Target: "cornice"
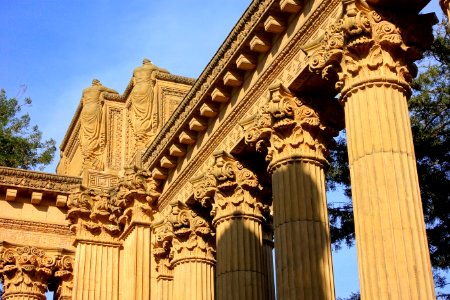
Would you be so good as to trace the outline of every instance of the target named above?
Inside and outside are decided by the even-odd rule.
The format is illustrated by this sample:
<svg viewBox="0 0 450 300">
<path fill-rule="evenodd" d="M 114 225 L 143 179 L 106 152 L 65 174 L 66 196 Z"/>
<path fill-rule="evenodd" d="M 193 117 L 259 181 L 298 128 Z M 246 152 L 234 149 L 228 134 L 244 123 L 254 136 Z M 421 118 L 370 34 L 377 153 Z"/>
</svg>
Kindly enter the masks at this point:
<svg viewBox="0 0 450 300">
<path fill-rule="evenodd" d="M 232 30 L 193 86 L 173 114 L 166 124 L 143 155 L 142 160 L 144 164 L 152 165 L 162 155 L 164 150 L 175 137 L 187 121 L 191 115 L 195 113 L 196 109 L 205 97 L 209 90 L 213 88 L 213 83 L 221 79 L 220 75 L 229 65 L 239 48 L 243 47 L 243 42 L 248 38 L 260 21 L 265 12 L 277 1 L 273 0 L 254 0 L 247 9 L 241 18 Z"/>
<path fill-rule="evenodd" d="M 0 185 L 3 186 L 25 188 L 32 190 L 50 191 L 60 193 L 69 193 L 74 186 L 80 185 L 82 181 L 82 177 L 77 177 L 58 175 L 47 173 L 28 170 L 24 170 L 5 167 L 0 167 Z"/>
<path fill-rule="evenodd" d="M 81 113 L 82 107 L 82 105 L 81 100 L 77 107 L 74 115 L 71 121 L 63 139 L 60 145 L 60 150 L 63 151 L 64 151 L 69 139 L 70 138 L 75 127 L 76 127 L 77 121 L 78 120 Z"/>
<path fill-rule="evenodd" d="M 158 79 L 171 82 L 189 85 L 193 85 L 196 81 L 196 79 L 173 74 L 164 72 L 156 71 L 155 74 L 155 78 Z M 133 82 L 131 78 L 130 80 L 122 95 L 120 97 L 122 101 L 126 101 L 126 100 L 130 94 L 133 88 Z"/>
<path fill-rule="evenodd" d="M 199 154 L 193 157 L 183 169 L 171 185 L 172 186 L 182 187 L 186 182 L 192 178 L 204 162 L 207 161 L 223 139 L 232 129 L 243 118 L 247 112 L 263 95 L 267 90 L 270 84 L 279 77 L 280 73 L 286 66 L 299 52 L 303 52 L 302 48 L 313 36 L 318 28 L 317 24 L 321 24 L 326 21 L 335 9 L 341 4 L 341 0 L 333 0 L 329 1 L 323 1 L 307 19 L 301 28 L 282 50 L 271 64 L 259 77 L 257 81 L 248 91 L 242 100 L 241 99 L 234 109 L 235 113 L 231 113 L 228 118 L 221 121 L 221 125 L 216 131 L 212 133 L 207 142 L 201 149 Z M 178 191 L 178 189 L 169 189 L 161 195 L 158 204 L 159 207 L 165 207 Z M 146 164 L 150 167 L 155 164 L 155 160 L 151 161 L 149 160 Z M 152 149 L 158 149 L 156 144 L 152 144 L 147 153 Z M 158 151 L 163 152 L 164 148 Z M 156 159 L 156 155 L 151 156 Z M 169 129 L 166 125 L 165 130 Z"/>
</svg>

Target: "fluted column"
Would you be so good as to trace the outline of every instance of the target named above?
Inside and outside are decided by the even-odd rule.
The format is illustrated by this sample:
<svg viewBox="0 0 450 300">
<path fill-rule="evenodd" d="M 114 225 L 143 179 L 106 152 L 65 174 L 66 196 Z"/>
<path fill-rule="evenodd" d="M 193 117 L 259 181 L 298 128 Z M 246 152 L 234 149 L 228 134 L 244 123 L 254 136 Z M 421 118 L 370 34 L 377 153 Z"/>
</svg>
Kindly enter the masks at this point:
<svg viewBox="0 0 450 300">
<path fill-rule="evenodd" d="M 81 190 L 70 195 L 68 202 L 69 210 L 67 216 L 71 224 L 71 228 L 75 233 L 75 243 L 76 249 L 74 271 L 73 299 L 93 299 L 97 300 L 101 299 L 110 300 L 118 299 L 119 283 L 119 249 L 121 244 L 118 238 L 120 231 L 118 220 L 119 208 L 113 204 L 109 195 L 105 193 L 81 188 Z"/>
<path fill-rule="evenodd" d="M 311 68 L 328 76 L 337 75 L 338 81 L 336 86 L 340 93 L 345 110 L 352 189 L 361 294 L 362 299 L 434 299 L 435 295 L 420 196 L 414 151 L 406 98 L 410 96 L 409 81 L 414 74 L 413 61 L 421 56 L 417 37 L 424 41 L 427 33 L 431 28 L 430 20 L 409 17 L 408 24 L 416 30 L 410 33 L 404 28 L 397 27 L 393 18 L 389 19 L 351 1 L 346 1 L 344 19 L 330 27 L 320 48 L 311 58 Z"/>
<path fill-rule="evenodd" d="M 262 108 L 262 112 L 256 122 L 256 126 L 247 130 L 246 141 L 267 153 L 266 158 L 269 162 L 269 171 L 272 175 L 273 207 L 273 220 L 275 235 L 275 245 L 277 294 L 279 299 L 335 299 L 331 254 L 330 239 L 325 190 L 324 167 L 328 164 L 325 158 L 327 145 L 333 131 L 324 124 L 322 118 L 311 99 L 298 99 L 287 88 L 280 84 L 275 84 L 270 88 L 270 99 L 267 105 Z"/>
<path fill-rule="evenodd" d="M 148 172 L 135 168 L 126 168 L 124 176 L 119 183 L 117 189 L 112 198 L 114 202 L 120 209 L 122 215 L 117 219 L 124 228 L 123 232 L 119 238 L 122 242 L 120 272 L 119 270 L 120 290 L 120 299 L 133 299 L 137 300 L 150 299 L 153 287 L 151 275 L 152 270 L 151 243 L 151 227 L 154 212 L 153 208 L 153 204 L 160 195 L 156 190 L 157 185 Z"/>
<path fill-rule="evenodd" d="M 172 244 L 173 235 L 172 224 L 166 220 L 162 220 L 153 226 L 153 234 L 154 238 L 153 249 L 153 254 L 155 258 L 157 275 L 157 287 L 156 300 L 173 300 L 173 267 L 171 263 L 170 255 Z"/>
<path fill-rule="evenodd" d="M 172 226 L 172 235 L 170 251 L 170 262 L 173 269 L 173 299 L 188 300 L 211 300 L 215 299 L 214 277 L 215 259 L 215 252 L 213 248 L 214 243 L 213 234 L 207 221 L 193 211 L 183 203 L 178 202 L 171 205 L 172 210 L 168 218 L 168 220 Z"/>
<path fill-rule="evenodd" d="M 45 292 L 47 291 L 47 285 L 56 265 L 56 256 L 47 255 L 44 250 L 33 247 L 16 247 L 11 245 L 7 246 L 1 245 L 0 250 L 0 274 L 3 283 L 4 293 L 2 296 L 4 300 L 46 300 Z"/>
<path fill-rule="evenodd" d="M 208 175 L 210 180 L 215 181 L 215 194 L 213 198 L 208 196 L 208 189 L 198 185 L 195 195 L 197 200 L 210 207 L 211 213 L 214 217 L 213 224 L 216 229 L 217 260 L 216 269 L 216 296 L 218 300 L 232 299 L 236 300 L 243 299 L 269 299 L 266 289 L 266 271 L 263 259 L 263 240 L 262 223 L 264 219 L 262 213 L 263 205 L 261 200 L 264 190 L 255 174 L 226 152 L 215 153 L 215 162 Z M 206 198 L 210 199 L 212 203 L 208 203 Z"/>
<path fill-rule="evenodd" d="M 266 289 L 267 299 L 270 300 L 275 300 L 275 285 L 274 280 L 275 272 L 274 274 L 273 255 L 274 243 L 273 222 L 273 218 L 269 209 L 266 209 L 264 213 L 265 220 L 262 226 L 263 238 L 263 252 L 262 256 L 263 270 L 265 273 L 265 281 L 264 285 Z"/>
<path fill-rule="evenodd" d="M 168 259 L 163 259 L 165 260 L 161 261 L 157 268 L 158 273 L 157 280 L 157 300 L 170 300 L 174 299 L 173 296 L 173 268 L 169 264 Z"/>
</svg>

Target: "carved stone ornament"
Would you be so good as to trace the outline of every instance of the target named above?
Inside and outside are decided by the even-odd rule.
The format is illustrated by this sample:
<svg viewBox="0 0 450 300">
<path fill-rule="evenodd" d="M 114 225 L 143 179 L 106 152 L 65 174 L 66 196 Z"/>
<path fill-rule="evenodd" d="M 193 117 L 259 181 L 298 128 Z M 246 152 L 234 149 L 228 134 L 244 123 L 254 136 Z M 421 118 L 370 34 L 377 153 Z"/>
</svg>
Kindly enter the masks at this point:
<svg viewBox="0 0 450 300">
<path fill-rule="evenodd" d="M 143 65 L 134 70 L 132 81 L 133 87 L 130 96 L 130 101 L 131 105 L 130 110 L 131 125 L 133 129 L 137 147 L 142 148 L 148 141 L 151 136 L 154 135 L 158 125 L 155 121 L 154 114 L 158 113 L 155 110 L 156 106 L 154 102 L 154 93 L 153 89 L 155 82 L 155 76 L 157 72 L 167 72 L 166 70 L 158 68 L 148 59 L 143 59 Z"/>
<path fill-rule="evenodd" d="M 171 278 L 173 275 L 173 268 L 170 262 L 170 254 L 172 246 L 172 240 L 174 236 L 171 223 L 166 220 L 161 223 L 156 225 L 155 226 L 153 231 L 155 240 L 153 244 L 153 249 L 152 251 L 157 265 L 156 270 L 158 273 L 158 278 L 163 277 Z"/>
<path fill-rule="evenodd" d="M 112 202 L 115 207 L 119 207 L 121 211 L 121 215 L 118 219 L 119 223 L 129 225 L 132 220 L 140 222 L 151 222 L 153 214 L 153 207 L 160 194 L 157 190 L 158 184 L 152 177 L 150 172 L 134 167 L 125 168 L 125 174 L 121 179 L 117 188 L 111 194 Z"/>
<path fill-rule="evenodd" d="M 78 190 L 69 195 L 67 206 L 70 207 L 66 218 L 68 219 L 71 225 L 71 230 L 75 232 L 78 238 L 97 239 L 103 240 L 101 239 L 109 240 L 113 237 L 117 237 L 120 232 L 119 221 L 118 219 L 121 214 L 121 209 L 111 199 L 110 195 L 104 191 L 89 189 L 81 186 Z"/>
<path fill-rule="evenodd" d="M 429 35 L 431 26 L 434 21 L 433 16 L 425 15 L 402 17 L 406 19 L 408 31 L 394 24 L 395 20 L 391 17 L 381 15 L 377 12 L 369 8 L 365 1 L 344 0 L 344 17 L 328 27 L 318 49 L 309 56 L 309 69 L 320 74 L 324 79 L 336 79 L 336 88 L 341 94 L 341 100 L 345 101 L 347 93 L 355 88 L 360 88 L 366 84 L 392 83 L 403 89 L 406 93 L 410 92 L 409 82 L 416 75 L 417 69 L 413 62 L 421 57 L 421 48 L 426 47 L 418 43 L 426 44 L 430 39 Z"/>
<path fill-rule="evenodd" d="M 86 169 L 91 169 L 102 170 L 105 165 L 101 156 L 104 151 L 106 136 L 106 110 L 104 106 L 104 97 L 105 93 L 110 93 L 117 94 L 117 92 L 102 85 L 100 81 L 96 79 L 94 79 L 91 86 L 82 91 L 82 109 L 80 115 L 80 144 L 83 156 L 83 163 Z"/>
<path fill-rule="evenodd" d="M 54 275 L 58 280 L 58 287 L 56 291 L 56 295 L 58 300 L 68 300 L 72 299 L 73 281 L 73 274 L 74 258 L 68 255 L 64 255 L 56 261 L 56 271 Z"/>
<path fill-rule="evenodd" d="M 263 202 L 262 204 L 263 195 L 269 192 L 259 181 L 255 173 L 245 167 L 231 155 L 224 152 L 215 154 L 215 162 L 213 166 L 194 187 L 194 198 L 204 206 L 211 208 L 211 214 L 214 218 L 212 223 L 216 226 L 220 222 L 225 219 L 236 217 L 252 217 L 262 220 Z"/>
<path fill-rule="evenodd" d="M 292 94 L 289 89 L 278 83 L 269 88 L 270 94 L 270 98 L 267 104 L 261 108 L 261 112 L 256 118 L 254 126 L 246 129 L 245 136 L 246 143 L 257 148 L 255 149 L 266 154 L 266 159 L 269 163 L 269 171 L 271 172 L 281 164 L 297 160 L 310 160 L 323 165 L 327 165 L 328 146 L 334 143 L 332 137 L 337 135 L 337 131 L 331 127 L 324 125 L 324 115 L 313 105 L 312 100 L 305 98 L 299 99 Z"/>
<path fill-rule="evenodd" d="M 3 281 L 4 289 L 3 299 L 16 299 L 17 296 L 27 297 L 27 299 L 33 299 L 46 300 L 45 293 L 47 290 L 47 285 L 48 281 L 52 275 L 56 265 L 56 257 L 48 256 L 43 250 L 33 247 L 18 247 L 10 248 L 0 247 L 0 275 Z"/>
<path fill-rule="evenodd" d="M 158 232 L 154 249 L 154 253 L 155 257 L 163 258 L 167 258 L 167 251 L 170 247 L 169 257 L 169 261 L 172 268 L 179 263 L 190 260 L 200 260 L 207 261 L 211 263 L 215 262 L 215 252 L 214 247 L 215 243 L 214 234 L 210 224 L 202 217 L 196 213 L 185 204 L 178 201 L 170 204 L 171 208 L 170 212 L 164 221 L 166 227 L 162 227 Z"/>
</svg>

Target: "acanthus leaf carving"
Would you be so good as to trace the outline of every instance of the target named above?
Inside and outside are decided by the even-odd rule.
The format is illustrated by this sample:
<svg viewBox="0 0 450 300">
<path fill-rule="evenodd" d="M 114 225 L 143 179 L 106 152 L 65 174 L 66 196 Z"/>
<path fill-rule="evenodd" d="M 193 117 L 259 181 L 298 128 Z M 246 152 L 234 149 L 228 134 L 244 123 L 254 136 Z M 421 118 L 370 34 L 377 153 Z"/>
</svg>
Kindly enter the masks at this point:
<svg viewBox="0 0 450 300">
<path fill-rule="evenodd" d="M 132 220 L 148 222 L 152 221 L 154 211 L 153 207 L 160 194 L 158 190 L 158 182 L 152 177 L 150 172 L 136 167 L 125 168 L 125 174 L 121 179 L 116 189 L 112 193 L 112 203 L 120 209 L 121 214 L 118 220 L 120 224 L 129 225 Z"/>
<path fill-rule="evenodd" d="M 344 14 L 343 18 L 330 25 L 326 31 L 318 48 L 308 56 L 310 70 L 319 74 L 324 78 L 329 80 L 336 79 L 335 87 L 341 94 L 341 99 L 345 100 L 345 94 L 353 88 L 357 87 L 370 82 L 393 82 L 404 88 L 406 93 L 410 93 L 409 83 L 416 74 L 417 70 L 413 62 L 421 57 L 421 53 L 427 45 L 420 45 L 415 41 L 410 42 L 408 30 L 395 24 L 402 22 L 386 14 L 381 14 L 373 10 L 363 1 L 350 0 L 344 2 Z M 405 17 L 410 21 L 432 23 L 432 19 L 425 15 Z M 426 36 L 431 34 L 430 26 L 421 26 L 424 28 L 417 28 L 417 26 L 408 26 L 421 30 L 418 34 Z M 427 38 L 423 38 L 423 44 L 427 43 Z"/>
<path fill-rule="evenodd" d="M 45 294 L 47 290 L 47 284 L 56 269 L 60 259 L 55 255 L 50 255 L 43 250 L 35 247 L 27 246 L 0 246 L 0 275 L 2 279 L 4 287 L 4 296 L 6 300 L 15 295 L 28 295 L 33 297 L 33 299 L 46 299 Z"/>
<path fill-rule="evenodd" d="M 121 209 L 111 198 L 110 194 L 103 190 L 99 190 L 89 189 L 80 185 L 77 190 L 76 190 L 69 195 L 67 205 L 69 209 L 66 217 L 69 221 L 71 230 L 77 235 L 77 238 L 93 238 L 103 240 L 110 240 L 116 238 L 121 231 L 118 218 L 121 216 Z"/>
<path fill-rule="evenodd" d="M 214 216 L 213 223 L 216 227 L 218 223 L 229 218 L 240 217 L 244 216 L 256 218 L 262 220 L 263 201 L 271 197 L 263 197 L 269 193 L 267 186 L 263 185 L 256 174 L 231 155 L 225 152 L 220 152 L 215 154 L 215 161 L 213 165 L 201 179 L 194 183 L 194 197 L 196 201 L 211 210 L 211 216 Z"/>
<path fill-rule="evenodd" d="M 255 147 L 257 151 L 264 153 L 269 164 L 269 172 L 281 164 L 295 160 L 310 160 L 315 161 L 325 166 L 327 163 L 328 148 L 335 141 L 331 138 L 337 135 L 338 124 L 343 116 L 342 109 L 333 101 L 329 101 L 328 105 L 332 107 L 334 111 L 333 115 L 328 111 L 331 109 L 319 109 L 319 104 L 314 103 L 312 98 L 306 97 L 298 98 L 287 88 L 280 83 L 276 83 L 269 88 L 270 94 L 269 101 L 262 107 L 259 115 L 257 116 L 253 126 L 245 129 L 245 139 L 246 143 Z M 331 118 L 336 120 L 327 120 Z"/>
<path fill-rule="evenodd" d="M 156 259 L 162 264 L 161 268 L 166 269 L 169 264 L 171 269 L 177 264 L 183 261 L 190 260 L 200 259 L 214 263 L 215 259 L 215 252 L 214 248 L 215 242 L 214 238 L 215 234 L 212 229 L 210 223 L 201 216 L 195 212 L 185 204 L 177 201 L 170 204 L 170 210 L 156 230 L 156 241 L 154 244 L 154 254 Z"/>
</svg>

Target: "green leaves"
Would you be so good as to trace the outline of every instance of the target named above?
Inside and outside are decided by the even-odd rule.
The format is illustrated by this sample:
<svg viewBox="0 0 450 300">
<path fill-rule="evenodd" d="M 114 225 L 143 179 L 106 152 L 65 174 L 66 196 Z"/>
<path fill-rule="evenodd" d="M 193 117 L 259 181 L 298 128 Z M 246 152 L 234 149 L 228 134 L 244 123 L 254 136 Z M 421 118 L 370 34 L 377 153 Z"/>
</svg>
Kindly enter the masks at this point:
<svg viewBox="0 0 450 300">
<path fill-rule="evenodd" d="M 37 125 L 30 126 L 30 117 L 28 113 L 20 114 L 22 108 L 26 105 L 31 105 L 31 98 L 25 98 L 22 104 L 16 98 L 7 98 L 6 93 L 3 89 L 0 92 L 0 166 L 28 169 L 42 168 L 47 165 L 52 161 L 56 148 L 56 142 L 52 139 L 42 141 L 42 134 Z"/>
</svg>

